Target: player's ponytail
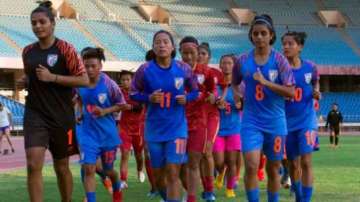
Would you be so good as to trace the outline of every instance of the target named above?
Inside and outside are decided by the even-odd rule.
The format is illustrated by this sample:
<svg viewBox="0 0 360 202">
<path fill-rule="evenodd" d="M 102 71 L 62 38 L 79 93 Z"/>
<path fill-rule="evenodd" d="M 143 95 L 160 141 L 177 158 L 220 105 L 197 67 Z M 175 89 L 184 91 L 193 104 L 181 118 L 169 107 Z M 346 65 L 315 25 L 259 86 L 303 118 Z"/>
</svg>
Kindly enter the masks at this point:
<svg viewBox="0 0 360 202">
<path fill-rule="evenodd" d="M 83 60 L 92 58 L 96 58 L 100 60 L 100 61 L 104 61 L 106 60 L 104 52 L 104 49 L 99 47 L 94 48 L 92 47 L 87 47 L 85 48 L 81 51 L 81 55 L 83 59 Z"/>
<path fill-rule="evenodd" d="M 31 16 L 35 13 L 45 13 L 48 18 L 49 18 L 51 22 L 55 22 L 55 17 L 53 13 L 52 2 L 50 1 L 42 1 L 44 2 L 40 2 L 38 7 L 33 10 L 31 14 Z"/>
</svg>

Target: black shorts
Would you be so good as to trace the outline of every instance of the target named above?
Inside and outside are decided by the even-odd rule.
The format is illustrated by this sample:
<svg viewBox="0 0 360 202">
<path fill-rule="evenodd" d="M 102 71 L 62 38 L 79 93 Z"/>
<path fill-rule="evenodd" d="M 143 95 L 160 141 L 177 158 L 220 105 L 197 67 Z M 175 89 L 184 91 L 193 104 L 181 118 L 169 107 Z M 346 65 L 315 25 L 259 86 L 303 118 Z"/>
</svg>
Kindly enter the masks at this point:
<svg viewBox="0 0 360 202">
<path fill-rule="evenodd" d="M 330 129 L 332 132 L 333 130 L 336 136 L 339 135 L 340 130 L 340 126 L 330 126 Z"/>
<path fill-rule="evenodd" d="M 75 129 L 71 129 L 67 130 L 62 127 L 50 127 L 37 118 L 40 118 L 33 113 L 31 114 L 26 114 L 24 121 L 24 129 L 25 149 L 33 147 L 43 147 L 48 148 L 52 155 L 54 159 L 62 159 L 70 156 L 79 153 L 77 145 Z"/>
</svg>

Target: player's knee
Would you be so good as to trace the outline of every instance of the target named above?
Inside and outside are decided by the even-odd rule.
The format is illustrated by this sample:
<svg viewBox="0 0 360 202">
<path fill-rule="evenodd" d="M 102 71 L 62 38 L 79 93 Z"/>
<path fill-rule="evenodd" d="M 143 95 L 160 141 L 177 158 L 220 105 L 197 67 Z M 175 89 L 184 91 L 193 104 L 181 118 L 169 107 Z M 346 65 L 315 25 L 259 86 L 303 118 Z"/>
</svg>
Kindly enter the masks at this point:
<svg viewBox="0 0 360 202">
<path fill-rule="evenodd" d="M 205 159 L 208 161 L 214 160 L 213 159 L 212 151 L 206 151 L 206 153 L 204 155 Z"/>
<path fill-rule="evenodd" d="M 259 165 L 258 163 L 254 162 L 247 162 L 245 166 L 245 174 L 247 175 L 256 176 L 257 174 L 258 169 Z"/>
<path fill-rule="evenodd" d="M 166 175 L 167 182 L 172 183 L 176 182 L 179 178 L 179 173 L 175 171 L 168 171 L 167 176 Z"/>
<path fill-rule="evenodd" d="M 309 158 L 305 158 L 301 160 L 301 169 L 303 170 L 307 170 L 311 169 L 312 165 L 311 159 Z"/>
<path fill-rule="evenodd" d="M 69 165 L 67 161 L 62 161 L 62 160 L 60 161 L 56 161 L 54 164 L 54 169 L 57 175 L 65 175 L 69 173 L 70 171 Z"/>
<path fill-rule="evenodd" d="M 298 162 L 299 161 L 290 161 L 288 162 L 289 164 L 290 169 L 296 171 L 300 170 L 300 166 Z"/>
<path fill-rule="evenodd" d="M 28 161 L 27 164 L 27 172 L 30 174 L 38 172 L 41 172 L 42 170 L 42 164 L 40 164 L 36 162 L 32 161 Z"/>
<path fill-rule="evenodd" d="M 88 176 L 93 176 L 95 174 L 96 170 L 95 166 L 84 166 L 85 175 Z"/>
</svg>

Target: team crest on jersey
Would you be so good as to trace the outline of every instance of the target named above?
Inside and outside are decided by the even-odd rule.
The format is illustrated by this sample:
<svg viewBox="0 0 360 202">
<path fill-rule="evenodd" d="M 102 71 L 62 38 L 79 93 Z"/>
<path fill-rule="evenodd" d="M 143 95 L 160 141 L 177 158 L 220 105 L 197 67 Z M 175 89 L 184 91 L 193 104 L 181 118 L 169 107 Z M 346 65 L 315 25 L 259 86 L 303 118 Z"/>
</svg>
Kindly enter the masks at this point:
<svg viewBox="0 0 360 202">
<path fill-rule="evenodd" d="M 277 80 L 278 75 L 278 71 L 276 70 L 269 70 L 269 77 L 270 81 L 275 82 L 276 78 Z"/>
<path fill-rule="evenodd" d="M 175 86 L 178 91 L 183 85 L 184 81 L 184 79 L 182 77 L 176 77 L 174 81 L 175 81 Z"/>
<path fill-rule="evenodd" d="M 107 95 L 104 93 L 100 93 L 102 94 L 98 94 L 98 101 L 102 104 L 104 104 L 107 98 Z"/>
<path fill-rule="evenodd" d="M 47 64 L 51 67 L 52 67 L 57 63 L 58 59 L 58 55 L 56 54 L 49 54 L 47 57 Z"/>
<path fill-rule="evenodd" d="M 305 77 L 305 81 L 308 85 L 311 81 L 312 79 L 312 73 L 307 73 L 303 76 Z"/>
<path fill-rule="evenodd" d="M 197 74 L 197 79 L 199 84 L 203 84 L 205 80 L 205 76 L 202 74 Z"/>
</svg>

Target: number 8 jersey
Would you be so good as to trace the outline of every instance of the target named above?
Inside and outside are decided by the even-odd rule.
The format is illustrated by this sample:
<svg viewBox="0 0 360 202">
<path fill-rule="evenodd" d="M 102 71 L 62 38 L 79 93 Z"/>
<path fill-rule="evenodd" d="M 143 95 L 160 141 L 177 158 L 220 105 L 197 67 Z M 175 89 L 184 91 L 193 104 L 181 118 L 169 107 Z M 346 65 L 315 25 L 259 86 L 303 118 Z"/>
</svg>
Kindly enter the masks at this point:
<svg viewBox="0 0 360 202">
<path fill-rule="evenodd" d="M 305 128 L 317 129 L 316 114 L 313 102 L 313 86 L 319 79 L 319 75 L 316 67 L 314 63 L 305 60 L 301 60 L 301 67 L 297 69 L 293 69 L 293 73 L 296 81 L 295 95 L 294 99 L 286 101 L 286 113 L 288 129 L 289 132 Z"/>
<path fill-rule="evenodd" d="M 242 126 L 242 130 L 255 128 L 266 133 L 281 135 L 287 135 L 285 111 L 285 98 L 259 83 L 258 81 L 254 80 L 253 76 L 257 71 L 261 71 L 265 79 L 277 84 L 282 85 L 290 86 L 294 85 L 294 80 L 291 68 L 286 58 L 280 53 L 272 49 L 267 62 L 263 65 L 256 64 L 254 54 L 254 50 L 237 58 L 235 66 L 233 70 L 233 85 L 239 85 L 243 79 L 245 85 L 244 104 Z"/>
<path fill-rule="evenodd" d="M 145 140 L 151 142 L 163 142 L 173 140 L 179 138 L 187 138 L 187 124 L 185 116 L 185 106 L 177 103 L 176 98 L 177 95 L 186 95 L 187 102 L 196 99 L 198 95 L 198 88 L 196 82 L 196 78 L 194 77 L 190 67 L 186 64 L 173 59 L 169 68 L 161 68 L 154 60 L 142 65 L 136 72 L 132 83 L 131 98 L 136 101 L 147 103 L 147 111 L 145 123 Z M 163 98 L 160 104 L 151 103 L 148 98 L 154 91 L 159 91 L 163 93 Z M 189 89 L 189 93 L 185 94 L 185 89 Z"/>
</svg>

